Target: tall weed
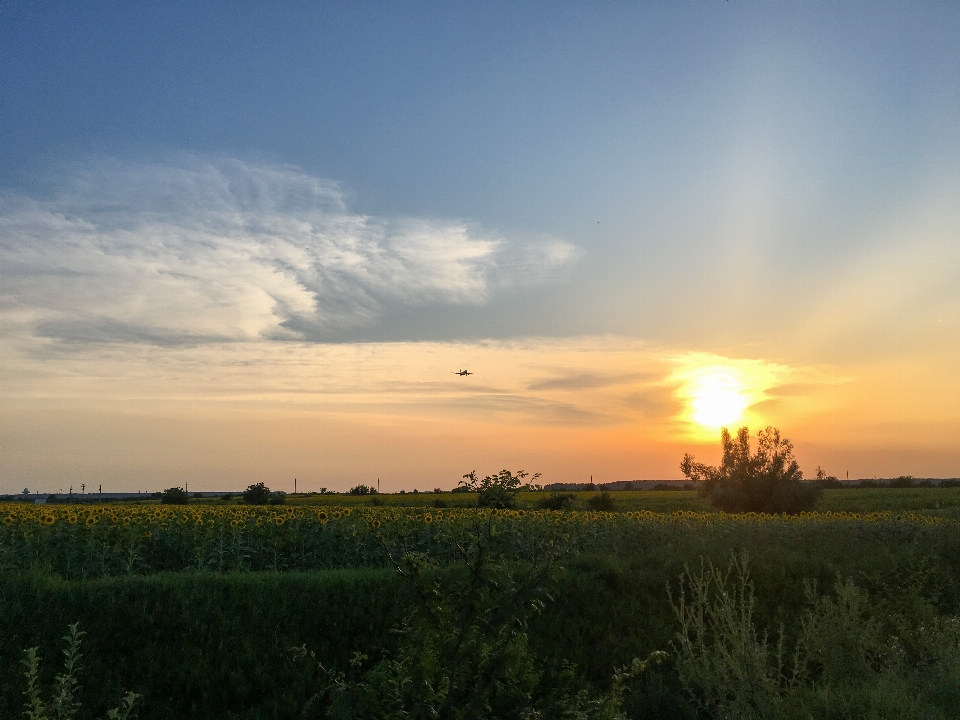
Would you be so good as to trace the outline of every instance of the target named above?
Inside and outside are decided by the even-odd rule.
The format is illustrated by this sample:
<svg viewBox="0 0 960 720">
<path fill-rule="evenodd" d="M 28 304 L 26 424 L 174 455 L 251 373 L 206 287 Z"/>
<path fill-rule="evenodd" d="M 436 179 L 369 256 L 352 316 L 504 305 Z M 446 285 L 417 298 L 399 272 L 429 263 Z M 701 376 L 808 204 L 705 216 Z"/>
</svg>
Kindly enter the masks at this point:
<svg viewBox="0 0 960 720">
<path fill-rule="evenodd" d="M 682 575 L 674 610 L 681 628 L 674 644 L 679 677 L 701 716 L 737 720 L 777 718 L 948 718 L 960 716 L 960 619 L 938 616 L 912 630 L 908 617 L 886 614 L 850 579 L 837 579 L 832 595 L 820 595 L 814 583 L 806 584 L 807 605 L 799 619 L 799 633 L 792 652 L 787 656 L 782 628 L 775 644 L 758 628 L 754 618 L 756 602 L 746 555 L 732 556 L 725 570 L 704 562 L 697 574 L 688 570 Z M 899 628 L 903 635 L 892 634 L 890 628 Z"/>
</svg>

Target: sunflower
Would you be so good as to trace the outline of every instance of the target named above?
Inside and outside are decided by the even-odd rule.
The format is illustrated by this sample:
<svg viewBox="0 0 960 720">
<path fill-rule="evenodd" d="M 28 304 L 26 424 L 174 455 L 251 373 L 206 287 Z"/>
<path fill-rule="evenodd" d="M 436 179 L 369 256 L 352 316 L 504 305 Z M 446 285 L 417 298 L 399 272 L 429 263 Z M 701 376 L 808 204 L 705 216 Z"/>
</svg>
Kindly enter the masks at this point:
<svg viewBox="0 0 960 720">
<path fill-rule="evenodd" d="M 144 537 L 148 538 L 152 537 L 152 532 L 148 530 L 144 532 Z"/>
<path fill-rule="evenodd" d="M 280 516 L 277 516 L 274 521 L 277 526 L 281 526 L 283 525 L 285 521 L 284 517 Z"/>
<path fill-rule="evenodd" d="M 232 519 L 230 522 L 230 526 L 233 528 L 236 528 L 239 524 L 239 523 L 236 519 Z"/>
<path fill-rule="evenodd" d="M 433 522 L 433 518 L 431 514 L 430 513 L 426 513 L 423 518 L 424 523 L 426 524 L 430 524 Z"/>
<path fill-rule="evenodd" d="M 5 525 L 10 525 L 16 523 L 15 519 L 11 516 L 6 516 L 3 521 Z"/>
<path fill-rule="evenodd" d="M 91 515 L 86 518 L 85 523 L 86 527 L 91 527 L 96 524 L 98 522 L 97 518 L 92 515 Z"/>
<path fill-rule="evenodd" d="M 42 524 L 49 526 L 55 524 L 55 517 L 51 515 L 44 515 L 41 520 Z"/>
<path fill-rule="evenodd" d="M 322 522 L 326 522 L 328 519 L 327 513 L 322 511 L 317 516 L 319 521 Z"/>
<path fill-rule="evenodd" d="M 371 524 L 375 528 L 379 528 L 381 525 L 381 521 L 378 519 L 374 519 Z"/>
</svg>

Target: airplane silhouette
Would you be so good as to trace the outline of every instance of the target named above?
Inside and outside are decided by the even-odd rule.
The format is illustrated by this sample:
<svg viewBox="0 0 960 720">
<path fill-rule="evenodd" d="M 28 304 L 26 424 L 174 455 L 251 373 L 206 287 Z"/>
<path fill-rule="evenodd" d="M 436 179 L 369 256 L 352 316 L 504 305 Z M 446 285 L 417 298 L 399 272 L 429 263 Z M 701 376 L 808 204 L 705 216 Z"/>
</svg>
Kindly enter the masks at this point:
<svg viewBox="0 0 960 720">
<path fill-rule="evenodd" d="M 473 375 L 472 374 L 474 373 L 472 373 L 467 370 L 461 370 L 457 372 L 452 372 L 452 374 L 457 374 L 461 376 Z"/>
</svg>

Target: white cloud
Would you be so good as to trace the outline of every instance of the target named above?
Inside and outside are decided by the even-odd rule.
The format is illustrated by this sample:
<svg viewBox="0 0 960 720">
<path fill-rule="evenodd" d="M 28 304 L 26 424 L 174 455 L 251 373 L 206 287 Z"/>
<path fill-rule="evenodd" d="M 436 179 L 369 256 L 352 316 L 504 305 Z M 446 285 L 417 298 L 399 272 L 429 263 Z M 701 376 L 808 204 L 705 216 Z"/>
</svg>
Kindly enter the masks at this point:
<svg viewBox="0 0 960 720">
<path fill-rule="evenodd" d="M 137 164 L 102 160 L 67 178 L 66 189 L 47 200 L 9 195 L 0 199 L 0 265 L 3 275 L 0 308 L 4 329 L 74 341 L 131 341 L 167 344 L 310 337 L 375 319 L 385 304 L 482 304 L 500 286 L 546 280 L 569 269 L 578 256 L 575 247 L 554 237 L 535 243 L 512 240 L 461 221 L 415 218 L 382 218 L 349 213 L 338 185 L 291 166 L 251 164 L 235 160 L 188 157 L 176 163 Z"/>
</svg>

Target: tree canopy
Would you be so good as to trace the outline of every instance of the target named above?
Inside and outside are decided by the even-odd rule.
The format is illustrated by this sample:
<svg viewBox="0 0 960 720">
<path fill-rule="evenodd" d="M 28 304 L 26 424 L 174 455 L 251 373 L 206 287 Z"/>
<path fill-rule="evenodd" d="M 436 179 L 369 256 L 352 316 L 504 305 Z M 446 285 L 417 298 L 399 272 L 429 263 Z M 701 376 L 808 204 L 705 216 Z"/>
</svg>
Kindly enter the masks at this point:
<svg viewBox="0 0 960 720">
<path fill-rule="evenodd" d="M 540 488 L 532 484 L 540 477 L 540 473 L 533 474 L 530 484 L 522 481 L 529 475 L 521 469 L 514 474 L 505 469 L 494 475 L 489 475 L 481 479 L 477 477 L 475 470 L 465 475 L 459 485 L 467 491 L 479 493 L 477 507 L 506 508 L 512 508 L 516 506 L 515 496 L 521 491 Z"/>
<path fill-rule="evenodd" d="M 734 440 L 726 428 L 721 431 L 722 460 L 718 467 L 696 462 L 694 455 L 685 454 L 680 466 L 685 477 L 700 484 L 700 495 L 709 499 L 714 507 L 727 512 L 753 512 L 793 514 L 812 509 L 819 499 L 821 488 L 802 482 L 803 475 L 793 455 L 793 445 L 788 439 L 782 438 L 778 429 L 769 426 L 757 433 L 757 450 L 751 455 L 749 428 L 742 426 Z"/>
</svg>

